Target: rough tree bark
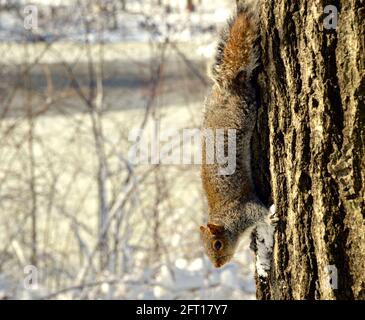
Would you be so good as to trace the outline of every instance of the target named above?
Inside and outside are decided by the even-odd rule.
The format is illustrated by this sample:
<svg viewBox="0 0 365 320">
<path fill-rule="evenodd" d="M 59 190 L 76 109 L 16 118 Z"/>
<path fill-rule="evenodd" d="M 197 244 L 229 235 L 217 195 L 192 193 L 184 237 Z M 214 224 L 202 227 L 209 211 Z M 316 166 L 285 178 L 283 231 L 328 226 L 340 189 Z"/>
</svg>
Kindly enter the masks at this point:
<svg viewBox="0 0 365 320">
<path fill-rule="evenodd" d="M 254 174 L 258 189 L 265 203 L 275 202 L 280 220 L 276 234 L 271 273 L 266 280 L 257 278 L 257 299 L 365 299 L 365 94 L 365 52 L 364 48 L 365 22 L 365 0 L 260 0 L 261 48 L 261 66 L 257 73 L 258 91 L 261 103 L 256 131 L 253 141 Z M 329 13 L 324 9 L 327 5 L 334 5 L 338 10 L 337 28 L 329 29 L 328 20 Z M 337 270 L 338 283 L 329 283 L 329 269 Z"/>
</svg>

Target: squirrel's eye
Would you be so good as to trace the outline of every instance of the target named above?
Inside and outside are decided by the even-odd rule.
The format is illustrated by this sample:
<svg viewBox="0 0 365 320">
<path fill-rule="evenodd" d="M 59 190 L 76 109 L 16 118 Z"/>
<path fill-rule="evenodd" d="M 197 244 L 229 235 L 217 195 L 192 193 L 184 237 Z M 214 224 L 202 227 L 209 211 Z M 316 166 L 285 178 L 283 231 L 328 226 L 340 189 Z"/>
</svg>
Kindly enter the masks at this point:
<svg viewBox="0 0 365 320">
<path fill-rule="evenodd" d="M 221 250 L 223 246 L 223 243 L 219 240 L 217 240 L 213 242 L 213 248 L 217 251 Z"/>
</svg>

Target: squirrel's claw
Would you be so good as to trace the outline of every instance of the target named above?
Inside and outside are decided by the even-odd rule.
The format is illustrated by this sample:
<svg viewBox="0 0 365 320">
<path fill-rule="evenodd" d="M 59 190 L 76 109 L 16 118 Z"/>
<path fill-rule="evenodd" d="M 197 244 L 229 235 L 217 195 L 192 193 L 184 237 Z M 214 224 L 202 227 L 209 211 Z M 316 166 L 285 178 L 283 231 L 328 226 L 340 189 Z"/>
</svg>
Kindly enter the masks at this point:
<svg viewBox="0 0 365 320">
<path fill-rule="evenodd" d="M 279 221 L 279 218 L 277 214 L 276 213 L 276 208 L 274 204 L 272 205 L 271 205 L 269 209 L 269 213 L 267 218 L 267 222 L 271 225 L 276 226 Z"/>
<path fill-rule="evenodd" d="M 271 225 L 276 225 L 279 221 L 279 217 L 275 214 L 270 214 L 269 217 L 269 221 Z"/>
</svg>

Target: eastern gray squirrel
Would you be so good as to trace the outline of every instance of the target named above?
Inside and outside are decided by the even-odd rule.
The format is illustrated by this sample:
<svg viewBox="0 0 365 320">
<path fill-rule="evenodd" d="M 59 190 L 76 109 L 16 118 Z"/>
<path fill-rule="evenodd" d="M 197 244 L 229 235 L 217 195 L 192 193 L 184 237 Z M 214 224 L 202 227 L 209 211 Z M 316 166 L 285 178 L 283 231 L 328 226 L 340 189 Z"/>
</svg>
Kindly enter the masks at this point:
<svg viewBox="0 0 365 320">
<path fill-rule="evenodd" d="M 203 142 L 203 160 L 201 176 L 204 190 L 208 203 L 209 216 L 207 226 L 201 226 L 200 230 L 206 252 L 215 267 L 220 267 L 229 261 L 233 256 L 240 237 L 246 231 L 261 226 L 266 234 L 277 219 L 261 202 L 256 195 L 252 179 L 250 157 L 250 145 L 252 133 L 256 122 L 257 104 L 255 92 L 251 79 L 252 73 L 257 64 L 258 52 L 255 43 L 258 36 L 258 1 L 247 0 L 238 2 L 236 15 L 229 23 L 227 28 L 222 33 L 215 60 L 212 69 L 212 76 L 214 83 L 210 93 L 206 100 L 203 124 L 203 129 L 236 129 L 236 168 L 233 174 L 225 175 L 219 174 L 219 163 L 207 164 L 207 145 Z M 272 246 L 272 241 L 264 234 L 260 241 Z M 223 142 L 228 145 L 228 137 Z"/>
</svg>

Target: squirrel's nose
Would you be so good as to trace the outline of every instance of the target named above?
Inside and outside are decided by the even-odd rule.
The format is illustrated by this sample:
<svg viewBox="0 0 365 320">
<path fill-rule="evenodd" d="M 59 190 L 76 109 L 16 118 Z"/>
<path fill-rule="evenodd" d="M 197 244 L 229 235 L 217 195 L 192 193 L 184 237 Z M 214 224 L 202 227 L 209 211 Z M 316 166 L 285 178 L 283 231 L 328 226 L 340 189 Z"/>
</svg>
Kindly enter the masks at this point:
<svg viewBox="0 0 365 320">
<path fill-rule="evenodd" d="M 214 265 L 216 268 L 220 268 L 224 263 L 222 259 L 217 259 L 214 264 Z"/>
</svg>

